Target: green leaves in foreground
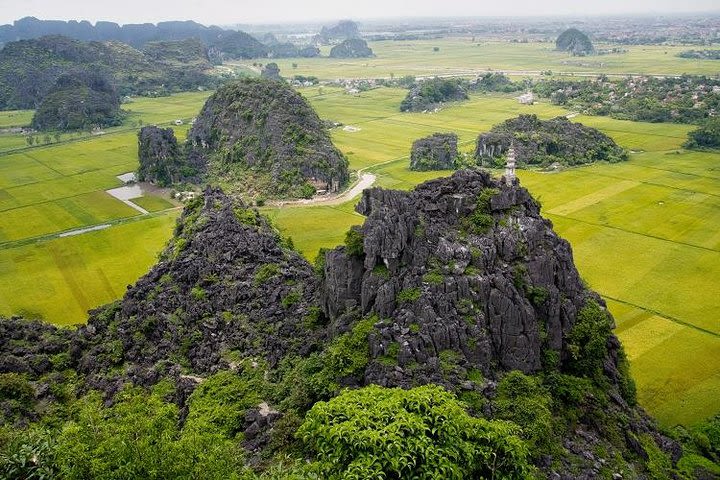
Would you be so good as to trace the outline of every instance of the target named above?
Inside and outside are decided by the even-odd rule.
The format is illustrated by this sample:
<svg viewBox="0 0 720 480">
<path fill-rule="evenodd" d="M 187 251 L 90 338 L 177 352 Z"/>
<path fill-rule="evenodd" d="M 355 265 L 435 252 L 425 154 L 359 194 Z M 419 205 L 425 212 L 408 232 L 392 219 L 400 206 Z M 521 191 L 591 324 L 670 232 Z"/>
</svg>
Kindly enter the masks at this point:
<svg viewBox="0 0 720 480">
<path fill-rule="evenodd" d="M 514 479 L 528 478 L 529 471 L 527 446 L 518 436 L 519 428 L 510 422 L 490 421 L 471 417 L 454 395 L 437 386 L 429 385 L 407 390 L 396 388 L 390 389 L 372 385 L 358 390 L 347 391 L 327 402 L 318 402 L 309 412 L 297 435 L 315 451 L 317 461 L 311 466 L 321 478 L 368 479 L 452 479 L 475 478 Z"/>
</svg>

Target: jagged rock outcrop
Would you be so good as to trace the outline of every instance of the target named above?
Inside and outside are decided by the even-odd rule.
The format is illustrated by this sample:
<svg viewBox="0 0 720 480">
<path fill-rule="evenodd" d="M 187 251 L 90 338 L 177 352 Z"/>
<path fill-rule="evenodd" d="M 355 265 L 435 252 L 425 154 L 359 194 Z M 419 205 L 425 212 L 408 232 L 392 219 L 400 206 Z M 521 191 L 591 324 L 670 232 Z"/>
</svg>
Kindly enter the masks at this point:
<svg viewBox="0 0 720 480">
<path fill-rule="evenodd" d="M 178 143 L 173 128 L 164 129 L 156 126 L 145 126 L 138 133 L 138 156 L 139 162 L 138 177 L 139 181 L 146 181 L 154 183 L 160 186 L 166 186 L 185 181 L 196 181 L 202 171 L 188 163 L 181 147 Z"/>
<path fill-rule="evenodd" d="M 453 133 L 435 133 L 433 135 L 414 141 L 412 146 L 410 160 L 410 169 L 418 171 L 439 170 L 449 170 L 454 168 L 458 155 L 457 143 L 458 139 L 457 135 Z"/>
<path fill-rule="evenodd" d="M 535 114 L 523 114 L 493 127 L 490 131 L 479 135 L 476 144 L 475 156 L 482 165 L 485 160 L 493 161 L 497 160 L 501 162 L 512 144 L 519 165 L 536 165 L 547 166 L 556 162 L 561 165 L 577 165 L 602 161 L 615 162 L 627 160 L 627 153 L 613 139 L 596 129 L 577 122 L 572 122 L 565 117 L 559 117 L 548 120 L 540 120 Z"/>
<path fill-rule="evenodd" d="M 157 375 L 177 373 L 181 365 L 202 376 L 228 367 L 235 350 L 244 358 L 252 358 L 274 365 L 288 353 L 306 354 L 317 347 L 318 333 L 303 327 L 303 318 L 312 315 L 316 289 L 312 267 L 295 251 L 283 246 L 278 233 L 255 211 L 214 189 L 207 189 L 203 195 L 187 206 L 175 229 L 175 236 L 161 255 L 159 263 L 145 276 L 129 289 L 121 301 L 92 313 L 87 325 L 79 330 L 79 341 L 83 345 L 78 360 L 78 370 L 91 376 L 123 363 L 133 365 L 126 371 L 140 383 L 153 383 Z M 108 381 L 103 377 L 95 383 Z"/>
<path fill-rule="evenodd" d="M 318 265 L 321 276 L 258 213 L 213 187 L 187 205 L 157 265 L 126 292 L 120 301 L 92 312 L 88 324 L 72 331 L 17 319 L 0 321 L 0 373 L 19 372 L 28 377 L 2 377 L 6 385 L 21 387 L 21 394 L 48 403 L 63 391 L 52 386 L 66 382 L 82 392 L 92 388 L 106 393 L 109 402 L 126 381 L 147 387 L 168 379 L 175 383 L 174 399 L 181 407 L 208 374 L 246 368 L 241 385 L 258 387 L 235 428 L 244 433 L 242 444 L 253 456 L 248 462 L 263 461 L 271 445 L 292 440 L 300 418 L 315 401 L 335 396 L 341 387 L 373 385 L 410 387 L 435 382 L 460 395 L 474 411 L 490 419 L 512 420 L 526 428 L 522 437 L 533 444 L 533 460 L 542 478 L 588 480 L 614 474 L 640 479 L 665 467 L 651 466 L 650 454 L 674 466 L 682 452 L 678 444 L 661 434 L 650 419 L 635 405 L 621 345 L 611 332 L 612 320 L 599 296 L 584 286 L 574 265 L 570 245 L 553 232 L 551 222 L 541 217 L 539 205 L 524 188 L 491 178 L 487 172 L 462 170 L 447 178 L 429 181 L 409 192 L 378 189 L 365 190 L 356 210 L 368 219 L 349 234 L 345 246 L 327 252 Z M 19 411 L 12 397 L 8 403 L 0 399 L 0 418 L 31 418 L 43 408 Z"/>
<path fill-rule="evenodd" d="M 0 373 L 11 372 L 25 373 L 34 378 L 71 367 L 85 377 L 85 385 L 112 394 L 128 381 L 149 387 L 163 378 L 182 380 L 181 374 L 190 373 L 190 381 L 233 366 L 233 362 L 243 360 L 273 367 L 288 354 L 303 356 L 319 348 L 323 331 L 307 328 L 308 317 L 322 324 L 322 314 L 316 305 L 317 283 L 312 267 L 294 250 L 284 245 L 279 235 L 259 213 L 214 189 L 207 189 L 203 196 L 188 204 L 176 227 L 175 235 L 162 254 L 157 265 L 126 292 L 122 300 L 91 312 L 88 322 L 76 330 L 59 329 L 49 325 L 16 319 L 0 321 L 0 335 L 5 339 L 18 338 L 17 348 L 5 341 L 0 349 Z M 50 361 L 51 355 L 66 352 L 62 366 Z"/>
<path fill-rule="evenodd" d="M 329 56 L 332 58 L 365 58 L 374 56 L 372 49 L 367 44 L 365 40 L 358 38 L 352 38 L 346 40 L 332 48 Z"/>
<path fill-rule="evenodd" d="M 556 49 L 560 51 L 565 51 L 571 53 L 572 55 L 583 56 L 593 53 L 594 49 L 592 42 L 586 34 L 579 30 L 574 28 L 569 28 L 560 34 L 556 40 Z"/>
<path fill-rule="evenodd" d="M 332 144 L 329 134 L 313 109 L 302 96 L 285 83 L 260 79 L 245 79 L 222 86 L 207 101 L 188 135 L 188 148 L 191 164 L 206 164 L 210 173 L 234 192 L 251 197 L 259 196 L 280 198 L 312 196 L 316 190 L 339 191 L 349 178 L 347 158 Z"/>
<path fill-rule="evenodd" d="M 363 314 L 375 313 L 385 321 L 370 344 L 374 357 L 386 355 L 391 344 L 399 343 L 398 370 L 369 370 L 365 382 L 408 386 L 414 383 L 447 382 L 439 363 L 440 354 L 447 350 L 458 351 L 463 368 L 478 368 L 491 377 L 495 370 L 520 370 L 529 374 L 541 369 L 543 350 L 551 349 L 566 357 L 568 353 L 562 337 L 572 328 L 577 312 L 589 298 L 600 299 L 594 293 L 585 290 L 573 263 L 570 245 L 554 233 L 550 222 L 540 217 L 538 205 L 525 189 L 504 186 L 482 172 L 460 171 L 450 178 L 431 181 L 419 186 L 412 193 L 377 189 L 365 190 L 357 210 L 368 217 L 361 230 L 364 240 L 364 259 L 348 258 L 340 247 L 326 257 L 324 293 L 324 305 L 357 305 Z M 544 300 L 535 304 L 528 296 L 529 289 L 543 291 Z M 326 312 L 332 316 L 339 314 L 337 309 Z M 407 368 L 417 363 L 418 369 Z M 544 328 L 547 338 L 540 334 Z"/>
</svg>

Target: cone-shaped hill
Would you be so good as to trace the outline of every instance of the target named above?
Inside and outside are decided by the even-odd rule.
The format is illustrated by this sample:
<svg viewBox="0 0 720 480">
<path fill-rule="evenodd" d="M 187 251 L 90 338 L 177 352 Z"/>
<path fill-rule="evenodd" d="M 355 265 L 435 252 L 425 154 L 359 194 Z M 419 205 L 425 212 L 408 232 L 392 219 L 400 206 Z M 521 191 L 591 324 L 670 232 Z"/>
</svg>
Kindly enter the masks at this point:
<svg viewBox="0 0 720 480">
<path fill-rule="evenodd" d="M 141 386 L 172 385 L 166 396 L 182 409 L 186 430 L 209 418 L 193 435 L 214 435 L 215 454 L 227 439 L 242 440 L 248 462 L 263 458 L 262 469 L 278 454 L 287 454 L 297 462 L 283 465 L 296 475 L 276 478 L 336 478 L 352 470 L 362 478 L 489 478 L 492 471 L 499 478 L 666 478 L 683 453 L 680 445 L 662 434 L 635 403 L 634 390 L 621 345 L 612 332 L 613 320 L 600 297 L 584 285 L 573 262 L 570 245 L 554 233 L 551 222 L 540 217 L 540 206 L 524 188 L 491 178 L 487 172 L 462 170 L 450 177 L 427 182 L 410 191 L 366 190 L 356 209 L 368 218 L 348 233 L 346 244 L 323 254 L 314 267 L 301 257 L 260 214 L 213 188 L 187 206 L 158 264 L 114 304 L 93 312 L 87 325 L 71 332 L 22 320 L 0 320 L 0 367 L 33 382 L 20 418 L 36 418 L 52 404 L 68 402 L 57 385 L 73 385 L 79 394 L 98 388 L 110 399 L 127 381 Z"/>
<path fill-rule="evenodd" d="M 228 190 L 252 197 L 298 198 L 312 196 L 316 190 L 338 191 L 349 179 L 347 160 L 333 144 L 323 123 L 305 99 L 284 82 L 261 79 L 245 79 L 221 87 L 206 103 L 188 136 L 190 164 L 206 164 L 209 174 Z"/>
</svg>

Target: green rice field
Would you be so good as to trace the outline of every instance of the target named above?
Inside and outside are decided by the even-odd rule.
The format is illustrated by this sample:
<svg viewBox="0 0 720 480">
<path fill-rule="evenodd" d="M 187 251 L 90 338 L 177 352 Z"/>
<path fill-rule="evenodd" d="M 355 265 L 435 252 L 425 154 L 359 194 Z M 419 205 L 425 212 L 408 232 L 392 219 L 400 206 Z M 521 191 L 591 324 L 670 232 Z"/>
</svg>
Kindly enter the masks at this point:
<svg viewBox="0 0 720 480">
<path fill-rule="evenodd" d="M 123 107 L 130 112 L 124 126 L 110 130 L 103 135 L 68 136 L 64 141 L 29 148 L 23 139 L 20 151 L 0 155 L 0 315 L 20 314 L 61 324 L 84 322 L 88 310 L 121 297 L 126 286 L 145 273 L 166 241 L 179 212 L 173 202 L 155 195 L 138 198 L 135 202 L 153 214 L 144 215 L 109 195 L 104 191 L 123 185 L 117 176 L 137 169 L 137 123 L 170 123 L 177 119 L 187 120 L 197 115 L 209 92 L 197 92 L 161 98 L 141 98 Z M 61 236 L 68 232 L 95 227 L 104 229 L 77 235 Z M 182 141 L 187 130 L 187 124 L 174 128 Z M 32 114 L 23 113 L 22 118 L 28 121 Z M 0 115 L 0 122 L 7 121 Z"/>
<path fill-rule="evenodd" d="M 543 203 L 543 214 L 554 223 L 556 231 L 571 242 L 578 268 L 590 286 L 604 296 L 618 324 L 616 330 L 628 354 L 642 405 L 665 425 L 692 424 L 720 411 L 720 298 L 717 278 L 720 262 L 720 154 L 683 151 L 680 147 L 692 127 L 672 124 L 648 124 L 579 115 L 572 119 L 599 128 L 633 153 L 624 164 L 601 164 L 554 173 L 520 171 L 521 182 Z M 136 99 L 122 107 L 130 112 L 125 125 L 99 136 L 67 137 L 60 142 L 28 148 L 21 135 L 0 135 L 0 315 L 20 314 L 60 324 L 84 322 L 87 310 L 116 299 L 154 264 L 158 252 L 170 237 L 178 211 L 169 200 L 148 195 L 135 201 L 152 213 L 144 216 L 104 192 L 122 184 L 115 176 L 137 169 L 136 134 L 139 122 L 164 124 L 196 116 L 209 92 L 197 92 L 156 99 Z M 379 187 L 406 189 L 449 172 L 412 172 L 408 169 L 410 145 L 417 138 L 440 130 L 458 133 L 462 152 L 471 152 L 477 134 L 518 113 L 534 113 L 545 119 L 571 112 L 545 103 L 525 107 L 509 96 L 480 95 L 432 114 L 398 112 L 405 90 L 382 88 L 351 96 L 328 86 L 301 89 L 322 118 L 356 128 L 331 131 L 336 145 L 349 157 L 351 168 L 375 173 Z M 377 58 L 353 60 L 301 59 L 278 60 L 283 74 L 315 75 L 326 78 L 459 73 L 475 69 L 630 72 L 661 73 L 717 73 L 711 62 L 675 58 L 675 47 L 629 47 L 629 53 L 582 59 L 553 52 L 549 44 L 512 44 L 472 42 L 468 39 L 445 39 L 436 41 L 374 42 Z M 310 260 L 320 248 L 340 244 L 349 226 L 363 222 L 350 202 L 334 206 L 266 208 L 262 209 Z M 1 112 L 0 126 L 30 121 L 31 112 Z M 64 233 L 94 226 L 103 229 L 61 238 Z M 176 129 L 181 139 L 188 128 L 184 125 Z M 604 64 L 581 66 L 582 61 Z"/>
<path fill-rule="evenodd" d="M 574 57 L 562 52 L 556 52 L 554 42 L 512 43 L 508 41 L 489 40 L 477 40 L 453 37 L 444 39 L 368 42 L 374 53 L 375 58 L 343 59 L 328 59 L 329 47 L 322 49 L 322 58 L 274 59 L 284 76 L 301 75 L 315 75 L 322 79 L 355 78 L 388 78 L 392 75 L 397 77 L 405 75 L 461 75 L 490 70 L 516 72 L 521 76 L 523 72 L 536 73 L 549 70 L 557 74 L 669 74 L 674 75 L 686 73 L 718 75 L 717 61 L 680 58 L 675 55 L 688 48 L 681 46 L 622 46 L 628 52 L 588 57 Z M 597 45 L 601 49 L 613 46 Z M 256 59 L 262 63 L 266 59 Z"/>
</svg>

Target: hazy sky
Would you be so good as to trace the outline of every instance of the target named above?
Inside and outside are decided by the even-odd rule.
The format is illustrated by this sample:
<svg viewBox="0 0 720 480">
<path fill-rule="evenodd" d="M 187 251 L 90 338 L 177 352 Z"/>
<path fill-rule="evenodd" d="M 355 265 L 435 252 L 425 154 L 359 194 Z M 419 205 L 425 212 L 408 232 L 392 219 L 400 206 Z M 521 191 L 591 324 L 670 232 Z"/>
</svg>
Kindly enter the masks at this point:
<svg viewBox="0 0 720 480">
<path fill-rule="evenodd" d="M 573 15 L 596 14 L 720 11 L 718 0 L 457 0 L 269 0 L 0 0 L 0 23 L 10 23 L 14 20 L 26 16 L 33 16 L 43 19 L 68 19 L 107 20 L 125 23 L 155 22 L 165 20 L 193 19 L 201 23 L 224 25 L 242 23 L 309 21 L 348 18 L 354 19 L 405 16 L 422 17 L 461 16 Z"/>
</svg>

